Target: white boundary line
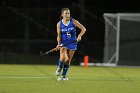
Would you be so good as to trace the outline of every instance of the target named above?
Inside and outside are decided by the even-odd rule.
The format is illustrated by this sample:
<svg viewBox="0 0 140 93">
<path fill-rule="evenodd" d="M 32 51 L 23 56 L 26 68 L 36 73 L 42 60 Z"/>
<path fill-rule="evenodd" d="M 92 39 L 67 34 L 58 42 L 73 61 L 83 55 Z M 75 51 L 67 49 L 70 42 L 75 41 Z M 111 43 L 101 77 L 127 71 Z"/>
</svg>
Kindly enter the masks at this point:
<svg viewBox="0 0 140 93">
<path fill-rule="evenodd" d="M 109 77 L 105 78 L 97 77 L 92 76 L 94 77 L 91 76 L 87 77 L 78 76 L 80 77 L 69 77 L 67 78 L 74 79 L 87 79 L 100 80 L 108 80 L 106 81 L 111 80 L 115 80 L 116 81 L 117 80 L 122 81 L 135 80 L 134 78 L 130 79 L 131 78 L 123 78 Z M 4 76 L 6 77 L 3 76 L 1 77 L 0 78 L 1 79 L 56 79 L 59 77 L 45 77 L 41 76 L 43 77 L 39 76 L 6 76 L 8 77 Z M 136 80 L 137 80 L 137 79 L 136 78 Z"/>
<path fill-rule="evenodd" d="M 56 77 L 49 77 L 37 76 L 4 76 L 0 77 L 0 79 L 4 78 L 2 79 L 6 78 L 4 79 L 9 78 L 14 78 L 12 79 L 17 78 L 58 78 Z M 86 79 L 90 79 L 91 78 L 91 79 L 96 77 L 69 77 L 70 78 L 79 78 L 83 79 L 81 78 Z"/>
<path fill-rule="evenodd" d="M 0 77 L 1 78 L 54 78 L 52 77 L 47 77 L 35 76 L 4 76 Z"/>
</svg>

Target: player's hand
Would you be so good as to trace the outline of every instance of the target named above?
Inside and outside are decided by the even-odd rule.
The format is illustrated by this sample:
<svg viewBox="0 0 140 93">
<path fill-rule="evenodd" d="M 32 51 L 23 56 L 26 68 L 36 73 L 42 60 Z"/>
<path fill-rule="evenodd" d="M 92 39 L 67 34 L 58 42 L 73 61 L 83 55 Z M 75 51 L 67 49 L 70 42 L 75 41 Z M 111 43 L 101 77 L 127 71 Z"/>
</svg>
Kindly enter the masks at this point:
<svg viewBox="0 0 140 93">
<path fill-rule="evenodd" d="M 55 49 L 55 51 L 57 51 L 61 49 L 62 47 L 62 45 L 57 45 Z"/>
<path fill-rule="evenodd" d="M 82 41 L 81 40 L 81 36 L 78 36 L 77 41 L 78 42 Z"/>
</svg>

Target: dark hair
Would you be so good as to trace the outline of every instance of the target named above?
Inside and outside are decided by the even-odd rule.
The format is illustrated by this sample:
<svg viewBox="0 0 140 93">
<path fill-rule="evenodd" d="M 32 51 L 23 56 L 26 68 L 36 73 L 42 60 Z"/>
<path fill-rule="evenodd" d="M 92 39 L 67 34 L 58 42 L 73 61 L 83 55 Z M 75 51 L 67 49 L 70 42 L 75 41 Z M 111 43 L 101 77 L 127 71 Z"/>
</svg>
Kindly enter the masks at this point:
<svg viewBox="0 0 140 93">
<path fill-rule="evenodd" d="M 61 16 L 66 9 L 67 10 L 71 10 L 68 8 L 62 8 L 61 10 Z M 60 15 L 60 19 L 62 19 L 62 16 L 61 17 Z"/>
</svg>

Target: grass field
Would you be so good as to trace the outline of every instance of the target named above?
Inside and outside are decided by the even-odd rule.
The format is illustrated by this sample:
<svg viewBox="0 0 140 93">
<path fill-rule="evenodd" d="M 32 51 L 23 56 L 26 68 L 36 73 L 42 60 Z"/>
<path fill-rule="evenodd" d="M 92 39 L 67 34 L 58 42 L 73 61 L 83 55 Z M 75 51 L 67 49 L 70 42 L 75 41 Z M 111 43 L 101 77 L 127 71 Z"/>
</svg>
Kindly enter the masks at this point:
<svg viewBox="0 0 140 93">
<path fill-rule="evenodd" d="M 58 66 L 54 65 L 5 65 L 1 64 L 0 67 L 0 93 L 140 93 L 140 68 L 117 67 L 90 67 L 86 68 L 78 66 L 71 66 L 68 75 L 69 81 L 59 81 L 58 83 L 57 78 L 54 73 Z"/>
</svg>

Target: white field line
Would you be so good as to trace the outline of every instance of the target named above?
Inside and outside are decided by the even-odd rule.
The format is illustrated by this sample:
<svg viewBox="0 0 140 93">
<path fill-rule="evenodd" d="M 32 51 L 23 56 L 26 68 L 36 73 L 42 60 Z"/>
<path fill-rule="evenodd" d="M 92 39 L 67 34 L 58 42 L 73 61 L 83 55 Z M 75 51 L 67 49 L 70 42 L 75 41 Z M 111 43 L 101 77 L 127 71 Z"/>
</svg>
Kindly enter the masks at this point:
<svg viewBox="0 0 140 93">
<path fill-rule="evenodd" d="M 75 77 L 74 76 L 72 77 L 67 77 L 70 79 L 87 79 L 100 80 L 113 80 L 117 81 L 115 80 L 119 81 L 117 80 L 121 81 L 125 81 L 134 80 L 138 80 L 134 78 L 128 79 L 129 78 L 124 78 L 123 79 L 121 78 L 110 77 L 106 78 L 101 77 L 103 78 L 99 77 L 91 77 L 93 76 L 85 77 L 81 76 L 77 77 L 79 76 Z M 59 77 L 55 77 L 47 76 L 49 77 L 41 76 L 1 76 L 0 79 L 55 79 Z"/>
<path fill-rule="evenodd" d="M 49 77 L 37 76 L 1 76 L 0 78 L 4 78 L 2 79 L 7 78 L 58 78 L 56 77 L 51 77 L 47 76 Z M 81 78 L 86 79 L 91 79 L 96 77 L 68 77 L 71 78 L 80 78 L 83 79 Z"/>
</svg>

